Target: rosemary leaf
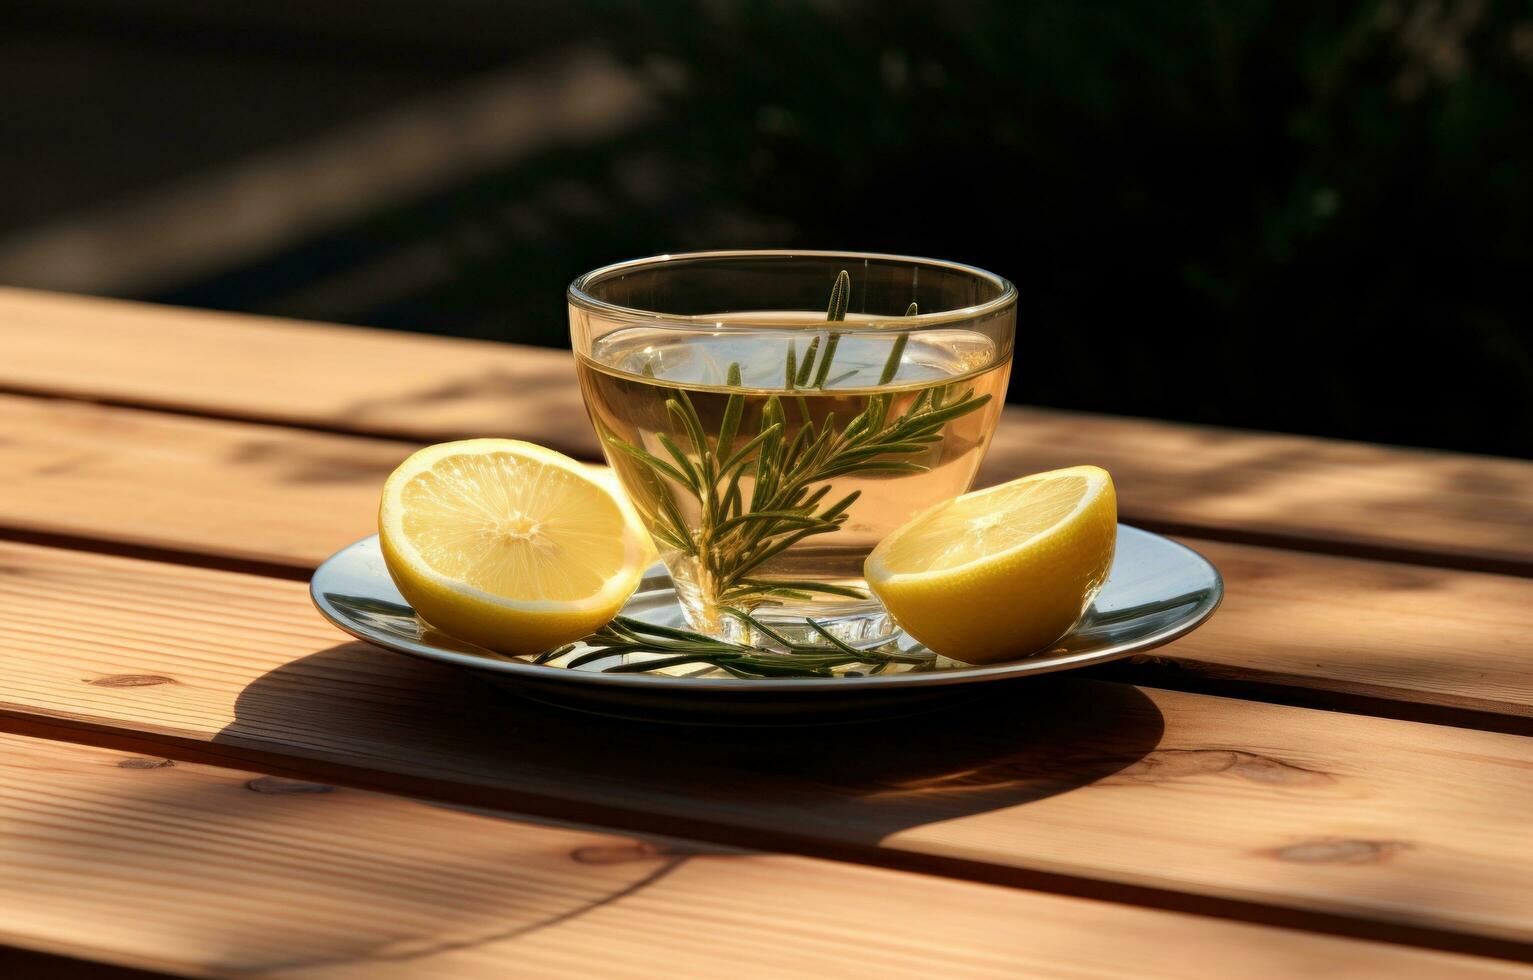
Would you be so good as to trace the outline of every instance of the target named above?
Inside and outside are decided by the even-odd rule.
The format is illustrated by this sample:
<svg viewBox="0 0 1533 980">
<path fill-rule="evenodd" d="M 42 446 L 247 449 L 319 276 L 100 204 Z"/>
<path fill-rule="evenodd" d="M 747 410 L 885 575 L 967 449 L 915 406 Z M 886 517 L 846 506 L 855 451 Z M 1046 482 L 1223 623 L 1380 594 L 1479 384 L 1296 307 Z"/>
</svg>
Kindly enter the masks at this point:
<svg viewBox="0 0 1533 980">
<path fill-rule="evenodd" d="M 660 539 L 661 543 L 684 552 L 688 551 L 691 546 L 687 540 L 677 537 L 671 529 L 662 527 L 653 527 L 649 530 L 653 537 Z"/>
<path fill-rule="evenodd" d="M 609 437 L 609 444 L 621 451 L 637 459 L 681 485 L 696 489 L 687 476 L 668 463 L 640 448 L 614 437 Z"/>
<path fill-rule="evenodd" d="M 831 322 L 845 321 L 850 298 L 851 281 L 849 273 L 845 270 L 841 270 L 838 274 L 833 285 L 827 311 L 827 320 Z"/>
<path fill-rule="evenodd" d="M 948 421 L 969 413 L 989 402 L 991 396 L 987 395 L 968 397 L 945 407 L 925 412 L 912 420 L 924 428 L 939 427 Z"/>
<path fill-rule="evenodd" d="M 812 383 L 815 388 L 822 389 L 826 388 L 826 379 L 838 346 L 840 342 L 841 333 L 831 332 L 828 337 L 825 349 Z"/>
<path fill-rule="evenodd" d="M 744 399 L 742 395 L 735 393 L 728 397 L 722 419 L 716 445 L 716 452 L 722 455 L 730 452 L 743 413 Z M 731 363 L 728 370 L 727 383 L 730 388 L 738 388 L 741 384 L 741 370 L 739 362 Z"/>
<path fill-rule="evenodd" d="M 628 654 L 646 654 L 644 658 L 600 668 L 607 673 L 640 673 L 695 663 L 718 669 L 738 678 L 757 679 L 768 677 L 834 677 L 836 669 L 872 664 L 865 674 L 879 673 L 898 663 L 916 670 L 930 669 L 933 664 L 931 657 L 902 653 L 890 643 L 867 649 L 852 648 L 812 618 L 804 621 L 807 627 L 826 642 L 796 642 L 739 607 L 724 605 L 720 612 L 741 622 L 775 646 L 714 639 L 695 632 L 618 617 L 583 642 L 587 650 L 559 668 L 576 669 Z M 541 655 L 534 662 L 546 665 L 576 649 L 573 643 Z"/>
<path fill-rule="evenodd" d="M 894 378 L 898 372 L 904 352 L 908 344 L 909 336 L 908 332 L 901 332 L 896 337 L 877 384 L 881 386 L 889 384 Z"/>
<path fill-rule="evenodd" d="M 769 439 L 780 435 L 782 426 L 780 422 L 766 427 L 756 436 L 749 441 L 720 467 L 720 475 L 725 474 L 749 461 L 751 453 Z"/>
<path fill-rule="evenodd" d="M 788 530 L 816 527 L 827 527 L 830 522 L 816 518 L 790 512 L 766 511 L 756 511 L 743 514 L 725 521 L 718 525 L 717 534 L 720 536 L 739 527 L 754 523 L 766 522 L 778 529 L 771 533 L 784 533 Z"/>
<path fill-rule="evenodd" d="M 806 617 L 805 622 L 812 630 L 835 647 L 852 656 L 861 656 L 863 652 L 852 647 L 833 635 L 814 619 Z"/>
<path fill-rule="evenodd" d="M 685 456 L 666 433 L 657 433 L 657 439 L 663 448 L 668 452 L 685 474 L 689 477 L 687 485 L 695 490 L 701 488 L 703 482 L 700 473 L 690 460 Z"/>
<path fill-rule="evenodd" d="M 797 406 L 802 423 L 806 426 L 812 425 L 812 418 L 806 397 L 801 396 L 795 396 L 794 401 Z"/>
<path fill-rule="evenodd" d="M 833 520 L 847 511 L 850 507 L 861 495 L 862 490 L 854 490 L 839 501 L 828 508 L 822 513 L 821 518 L 827 520 Z"/>
<path fill-rule="evenodd" d="M 664 515 L 671 525 L 675 536 L 686 544 L 685 550 L 687 554 L 693 556 L 697 555 L 697 543 L 689 533 L 687 521 L 680 511 L 673 497 L 667 488 L 661 487 L 658 496 Z"/>
<path fill-rule="evenodd" d="M 684 654 L 664 658 L 619 664 L 604 669 L 603 673 L 630 673 L 643 672 L 690 663 L 711 663 L 716 655 L 700 654 Z"/>
<path fill-rule="evenodd" d="M 712 643 L 721 642 L 714 638 L 694 631 L 650 623 L 630 617 L 618 616 L 608 626 L 616 624 L 635 634 L 659 636 L 673 639 Z"/>
<path fill-rule="evenodd" d="M 765 546 L 737 561 L 732 571 L 732 581 L 738 581 L 746 573 L 770 560 L 799 541 L 813 533 L 815 529 L 806 529 Z"/>
<path fill-rule="evenodd" d="M 929 443 L 913 441 L 903 441 L 891 443 L 874 445 L 846 451 L 837 455 L 837 460 L 841 462 L 859 462 L 886 454 L 908 454 L 924 451 L 929 447 Z"/>
<path fill-rule="evenodd" d="M 708 443 L 699 417 L 685 389 L 676 388 L 676 399 L 667 400 L 668 409 L 675 405 L 674 411 L 679 414 L 687 430 L 700 459 L 708 453 Z"/>
<path fill-rule="evenodd" d="M 568 669 L 577 669 L 588 664 L 613 657 L 622 655 L 623 651 L 605 647 L 588 652 L 577 657 L 564 666 Z"/>
<path fill-rule="evenodd" d="M 792 647 L 792 642 L 740 609 L 730 606 L 722 606 L 720 611 L 742 622 L 766 636 L 786 647 Z"/>
<path fill-rule="evenodd" d="M 830 484 L 824 484 L 815 491 L 806 499 L 801 502 L 798 506 L 812 507 L 827 495 L 831 489 Z"/>
<path fill-rule="evenodd" d="M 762 581 L 747 579 L 740 584 L 762 588 L 769 587 L 774 589 L 787 588 L 798 590 L 809 590 L 861 600 L 869 597 L 866 591 L 852 587 L 805 581 L 778 580 Z"/>
<path fill-rule="evenodd" d="M 722 512 L 726 519 L 731 516 L 738 516 L 741 512 L 742 497 L 739 488 L 739 481 L 742 470 L 737 469 L 732 476 L 723 499 Z"/>
<path fill-rule="evenodd" d="M 817 475 L 821 478 L 827 479 L 851 473 L 872 474 L 906 473 L 910 474 L 927 472 L 928 467 L 918 463 L 895 461 L 878 461 L 865 463 L 850 463 L 825 470 Z"/>
<path fill-rule="evenodd" d="M 658 436 L 667 459 L 606 434 L 607 442 L 638 463 L 651 482 L 653 534 L 663 547 L 696 558 L 713 604 L 726 599 L 748 614 L 748 609 L 819 594 L 864 598 L 863 592 L 824 583 L 754 579 L 761 568 L 809 536 L 834 532 L 847 521 L 856 492 L 826 506 L 824 502 L 838 477 L 926 472 L 927 467 L 915 460 L 940 437 L 945 425 L 989 402 L 967 390 L 952 399 L 956 385 L 924 387 L 894 418 L 895 393 L 881 390 L 868 394 L 862 409 L 838 430 L 834 412 L 815 422 L 807 393 L 851 378 L 855 370 L 831 377 L 832 364 L 845 331 L 831 330 L 812 337 L 800 359 L 797 340 L 790 338 L 785 352 L 783 390 L 788 394 L 768 396 L 761 410 L 757 431 L 736 448 L 747 405 L 745 391 L 729 391 L 712 445 L 690 396 L 678 386 L 666 401 L 667 414 L 676 423 L 671 433 Z M 832 287 L 826 318 L 831 323 L 844 321 L 850 303 L 851 277 L 843 269 Z M 895 382 L 910 338 L 908 330 L 894 335 L 878 384 Z M 659 639 L 674 646 L 681 639 L 628 632 L 629 627 L 616 627 L 606 642 L 631 646 Z M 737 361 L 725 373 L 729 389 L 740 389 L 744 375 Z M 794 400 L 801 423 L 788 432 L 784 397 Z M 677 499 L 682 494 L 697 500 L 684 512 Z M 758 668 L 735 662 L 736 669 L 755 674 Z M 906 315 L 917 315 L 917 305 L 911 302 Z M 686 643 L 710 642 L 696 635 Z M 696 646 L 675 653 L 697 654 Z M 687 438 L 671 437 L 680 429 Z"/>
<path fill-rule="evenodd" d="M 545 652 L 534 659 L 534 664 L 544 664 L 556 659 L 570 652 L 576 645 L 572 643 L 569 643 Z"/>
<path fill-rule="evenodd" d="M 807 347 L 802 361 L 794 378 L 794 387 L 803 388 L 808 384 L 813 370 L 820 342 L 820 336 L 816 335 Z"/>
</svg>

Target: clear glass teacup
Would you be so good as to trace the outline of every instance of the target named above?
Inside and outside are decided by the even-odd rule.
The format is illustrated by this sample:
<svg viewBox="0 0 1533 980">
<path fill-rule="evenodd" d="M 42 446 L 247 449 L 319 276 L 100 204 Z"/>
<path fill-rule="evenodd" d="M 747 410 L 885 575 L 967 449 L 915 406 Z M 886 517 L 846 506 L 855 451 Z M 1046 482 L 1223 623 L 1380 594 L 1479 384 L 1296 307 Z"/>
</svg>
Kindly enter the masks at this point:
<svg viewBox="0 0 1533 980">
<path fill-rule="evenodd" d="M 844 642 L 860 647 L 887 642 L 898 628 L 865 587 L 862 563 L 879 540 L 918 513 L 968 490 L 995 429 L 1005 396 L 1015 335 L 1015 288 L 1006 280 L 977 268 L 932 259 L 846 252 L 728 251 L 657 256 L 599 268 L 576 279 L 567 290 L 572 340 L 584 401 L 611 465 L 650 529 L 692 628 L 709 635 L 762 642 L 738 612 L 798 642 L 816 639 L 808 619 Z"/>
</svg>

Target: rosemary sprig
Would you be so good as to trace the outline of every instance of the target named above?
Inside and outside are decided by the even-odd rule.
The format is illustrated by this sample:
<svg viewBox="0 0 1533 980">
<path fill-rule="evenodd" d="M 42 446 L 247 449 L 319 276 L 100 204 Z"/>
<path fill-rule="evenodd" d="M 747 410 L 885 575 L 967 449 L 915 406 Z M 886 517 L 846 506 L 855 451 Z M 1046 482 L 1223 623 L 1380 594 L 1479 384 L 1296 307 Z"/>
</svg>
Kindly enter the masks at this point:
<svg viewBox="0 0 1533 980">
<path fill-rule="evenodd" d="M 709 433 L 685 389 L 678 388 L 665 404 L 681 443 L 662 432 L 656 438 L 663 456 L 606 433 L 608 445 L 643 464 L 658 508 L 652 533 L 659 541 L 697 561 L 698 586 L 711 606 L 749 608 L 786 599 L 805 600 L 817 594 L 866 599 L 861 589 L 820 582 L 763 580 L 757 576 L 761 567 L 808 537 L 834 532 L 844 524 L 860 490 L 829 501 L 834 479 L 850 475 L 926 472 L 927 466 L 909 459 L 938 441 L 946 424 L 983 406 L 990 398 L 967 389 L 952 398 L 951 385 L 925 388 L 897 418 L 889 418 L 896 396 L 890 392 L 871 393 L 862 411 L 837 428 L 834 412 L 815 423 L 804 390 L 820 390 L 847 377 L 829 374 L 842 333 L 830 330 L 823 341 L 817 333 L 799 358 L 796 344 L 790 340 L 784 363 L 784 394 L 767 398 L 757 433 L 735 449 L 745 405 L 743 392 L 730 393 L 716 433 Z M 827 310 L 827 322 L 844 322 L 850 300 L 851 278 L 844 269 L 836 277 Z M 910 335 L 904 330 L 895 337 L 877 384 L 888 386 L 897 376 Z M 695 499 L 697 518 L 689 523 L 674 495 L 677 490 Z M 793 400 L 801 421 L 791 435 L 783 398 Z M 741 388 L 741 366 L 734 362 L 727 371 L 727 387 Z M 749 493 L 741 487 L 751 476 Z M 918 312 L 912 302 L 906 315 Z"/>
<path fill-rule="evenodd" d="M 710 665 L 737 677 L 755 679 L 774 677 L 834 677 L 837 669 L 866 664 L 868 674 L 880 673 L 896 664 L 910 665 L 915 670 L 931 667 L 931 657 L 901 653 L 892 642 L 865 651 L 845 644 L 812 618 L 804 621 L 815 634 L 826 640 L 826 644 L 794 642 L 739 608 L 727 607 L 722 611 L 774 642 L 774 646 L 732 642 L 685 630 L 656 625 L 621 615 L 581 642 L 587 649 L 559 667 L 576 668 L 632 653 L 653 654 L 659 657 L 615 663 L 602 669 L 606 673 L 633 673 L 689 664 Z M 569 644 L 538 656 L 534 662 L 545 665 L 575 652 L 577 644 Z"/>
</svg>

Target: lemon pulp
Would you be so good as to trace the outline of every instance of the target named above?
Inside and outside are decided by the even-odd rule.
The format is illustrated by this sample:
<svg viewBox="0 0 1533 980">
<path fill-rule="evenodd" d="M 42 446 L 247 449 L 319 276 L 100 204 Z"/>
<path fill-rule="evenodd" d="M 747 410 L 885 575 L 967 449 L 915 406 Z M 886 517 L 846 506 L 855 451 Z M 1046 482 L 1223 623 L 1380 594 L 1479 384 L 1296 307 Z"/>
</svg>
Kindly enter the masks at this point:
<svg viewBox="0 0 1533 980">
<path fill-rule="evenodd" d="M 1098 467 L 1082 466 L 1033 475 L 946 501 L 916 516 L 880 543 L 868 557 L 864 571 L 870 587 L 904 630 L 934 650 L 959 661 L 983 664 L 1022 656 L 1050 646 L 1073 627 L 1105 580 L 1111 566 L 1116 536 L 1116 498 L 1110 475 Z"/>
<path fill-rule="evenodd" d="M 380 507 L 380 536 L 385 562 L 400 591 L 423 619 L 442 631 L 483 646 L 514 653 L 532 653 L 582 637 L 612 618 L 635 588 L 654 551 L 631 506 L 584 465 L 546 448 L 512 440 L 481 439 L 430 446 L 407 459 L 386 482 Z"/>
</svg>

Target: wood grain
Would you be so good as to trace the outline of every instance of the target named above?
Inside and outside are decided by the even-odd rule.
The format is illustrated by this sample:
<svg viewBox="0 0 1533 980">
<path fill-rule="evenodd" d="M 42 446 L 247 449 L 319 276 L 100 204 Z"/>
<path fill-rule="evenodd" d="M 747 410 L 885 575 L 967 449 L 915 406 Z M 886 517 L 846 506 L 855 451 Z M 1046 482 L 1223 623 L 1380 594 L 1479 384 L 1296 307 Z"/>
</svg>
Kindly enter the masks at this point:
<svg viewBox="0 0 1533 980">
<path fill-rule="evenodd" d="M 1533 734 L 1526 720 L 1533 719 L 1533 583 L 1525 578 L 1304 553 L 1281 549 L 1183 539 L 1215 563 L 1225 580 L 1227 597 L 1216 615 L 1196 632 L 1151 654 L 1151 669 L 1135 673 L 1154 683 L 1192 683 L 1196 677 L 1270 684 L 1502 715 L 1522 720 L 1512 728 Z M 1162 667 L 1178 668 L 1195 677 L 1179 678 Z M 1342 696 L 1333 703 L 1351 704 Z"/>
<path fill-rule="evenodd" d="M 1533 802 L 1533 739 L 1059 677 L 1001 689 L 990 698 L 918 719 L 832 729 L 709 731 L 611 722 L 521 702 L 463 672 L 348 642 L 311 612 L 302 585 L 263 577 L 14 544 L 0 546 L 0 654 L 6 667 L 0 714 L 11 729 L 281 771 L 287 774 L 646 831 L 1099 895 L 1452 948 L 1533 951 L 1533 908 L 1526 900 L 1533 853 L 1525 816 Z"/>
<path fill-rule="evenodd" d="M 1099 464 L 1113 473 L 1124 518 L 1153 529 L 1403 561 L 1533 576 L 1533 463 L 1515 460 L 1075 413 L 1020 409 L 1007 411 L 979 477 L 984 485 L 1031 472 L 1081 463 Z"/>
<path fill-rule="evenodd" d="M 117 402 L 200 414 L 434 441 L 468 434 L 527 437 L 591 459 L 598 454 L 565 352 L 173 308 L 0 288 L 0 389 Z M 1007 410 L 982 477 L 987 482 L 1079 462 L 1099 463 L 1114 472 L 1127 519 L 1155 528 L 1533 575 L 1533 464 L 1518 461 L 1064 412 L 1014 408 Z"/>
<path fill-rule="evenodd" d="M 15 391 L 103 400 L 201 414 L 433 441 L 458 434 L 533 438 L 593 456 L 599 452 L 575 384 L 568 353 L 528 347 L 74 296 L 0 286 L 0 387 Z"/>
<path fill-rule="evenodd" d="M 15 736 L 0 736 L 0 860 L 10 872 L 0 880 L 1 938 L 14 945 L 193 976 L 416 977 L 932 976 L 1287 977 L 1325 970 L 1375 978 L 1517 976 L 1517 967 L 1493 961 L 788 856 L 750 853 L 469 814 L 361 791 Z M 919 931 L 897 927 L 919 915 Z"/>
<path fill-rule="evenodd" d="M 16 396 L 0 396 L 0 471 L 6 474 L 0 499 L 0 529 L 56 536 L 79 546 L 105 541 L 175 557 L 259 562 L 299 579 L 334 550 L 373 531 L 380 480 L 412 449 L 409 444 Z M 1190 541 L 1222 570 L 1229 591 L 1226 603 L 1210 625 L 1156 655 L 1202 673 L 1530 718 L 1533 714 L 1533 583 L 1524 578 L 1341 558 L 1253 546 Z"/>
<path fill-rule="evenodd" d="M 383 479 L 415 448 L 413 444 L 98 406 L 70 401 L 0 395 L 0 470 L 5 490 L 0 499 L 0 525 L 19 531 L 94 539 L 149 549 L 164 549 L 266 563 L 306 573 L 341 545 L 375 531 L 378 495 Z"/>
</svg>

